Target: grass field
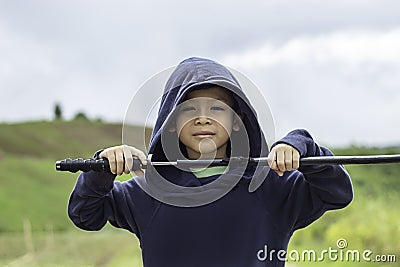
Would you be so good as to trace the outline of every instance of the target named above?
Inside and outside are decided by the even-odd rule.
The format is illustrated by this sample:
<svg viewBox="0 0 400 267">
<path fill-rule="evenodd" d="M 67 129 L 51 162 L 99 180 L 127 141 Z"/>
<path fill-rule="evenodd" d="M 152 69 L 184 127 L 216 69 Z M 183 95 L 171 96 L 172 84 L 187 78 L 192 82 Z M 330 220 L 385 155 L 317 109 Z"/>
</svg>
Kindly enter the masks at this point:
<svg viewBox="0 0 400 267">
<path fill-rule="evenodd" d="M 91 233 L 77 230 L 68 219 L 66 210 L 68 198 L 76 180 L 77 174 L 55 172 L 55 161 L 67 157 L 89 157 L 100 147 L 121 144 L 121 125 L 90 122 L 33 122 L 17 124 L 0 124 L 0 266 L 141 266 L 140 250 L 137 239 L 126 231 L 114 229 L 108 226 L 100 232 Z M 322 218 L 305 229 L 296 232 L 290 244 L 289 250 L 314 250 L 319 251 L 330 248 L 337 249 L 336 241 L 342 238 L 348 242 L 348 249 L 371 250 L 374 254 L 397 255 L 397 263 L 368 263 L 368 266 L 399 266 L 400 248 L 400 210 L 398 206 L 400 202 L 400 164 L 372 166 L 347 166 L 354 183 L 355 198 L 349 207 L 339 211 L 328 212 Z M 400 148 L 382 148 L 350 147 L 335 150 L 335 154 L 371 154 L 400 153 Z M 326 260 L 322 262 L 303 261 L 291 263 L 297 266 L 366 266 L 366 262 L 334 262 Z"/>
<path fill-rule="evenodd" d="M 34 232 L 31 237 L 21 233 L 14 233 L 2 234 L 0 241 L 0 266 L 42 266 L 44 267 L 57 266 L 73 267 L 78 266 L 142 266 L 138 240 L 133 236 L 122 230 L 117 230 L 106 227 L 107 228 L 99 232 L 85 232 L 74 229 L 68 231 L 54 232 L 50 230 L 42 232 Z"/>
</svg>

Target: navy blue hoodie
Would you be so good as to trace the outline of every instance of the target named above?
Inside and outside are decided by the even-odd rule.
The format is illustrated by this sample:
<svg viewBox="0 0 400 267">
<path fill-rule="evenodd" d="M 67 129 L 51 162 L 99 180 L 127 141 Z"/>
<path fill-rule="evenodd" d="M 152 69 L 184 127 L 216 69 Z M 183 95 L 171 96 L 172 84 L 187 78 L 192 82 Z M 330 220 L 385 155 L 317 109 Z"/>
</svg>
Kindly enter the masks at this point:
<svg viewBox="0 0 400 267">
<path fill-rule="evenodd" d="M 115 227 L 123 228 L 135 234 L 140 241 L 144 267 L 235 267 L 284 266 L 283 255 L 275 252 L 287 250 L 289 240 L 295 230 L 305 227 L 317 219 L 326 211 L 345 207 L 352 200 L 353 194 L 350 178 L 342 166 L 326 165 L 324 166 L 301 166 L 299 170 L 288 171 L 281 177 L 266 167 L 256 171 L 253 166 L 247 168 L 232 190 L 213 202 L 195 207 L 183 207 L 167 204 L 154 198 L 145 192 L 137 183 L 137 177 L 125 182 L 114 181 L 116 175 L 92 171 L 81 174 L 71 195 L 68 208 L 70 218 L 78 228 L 92 231 L 101 229 L 108 221 Z M 199 58 L 191 58 L 182 62 L 171 75 L 166 85 L 159 112 L 151 140 L 148 153 L 153 155 L 153 159 L 158 161 L 167 160 L 160 137 L 177 105 L 182 102 L 186 93 L 203 84 L 215 84 L 226 88 L 234 95 L 236 110 L 241 113 L 244 125 L 249 135 L 250 157 L 266 156 L 268 152 L 265 139 L 259 125 L 254 111 L 235 77 L 223 66 L 213 61 Z M 277 142 L 289 144 L 297 149 L 302 157 L 333 155 L 328 149 L 318 146 L 306 130 L 295 130 Z M 190 172 L 180 170 L 174 167 L 159 167 L 158 171 L 169 181 L 187 187 L 198 187 L 218 180 L 220 174 L 198 179 Z M 249 193 L 249 183 L 255 178 L 263 181 L 256 191 Z M 234 177 L 235 169 L 231 168 L 224 177 Z M 151 170 L 145 174 L 151 176 Z"/>
</svg>

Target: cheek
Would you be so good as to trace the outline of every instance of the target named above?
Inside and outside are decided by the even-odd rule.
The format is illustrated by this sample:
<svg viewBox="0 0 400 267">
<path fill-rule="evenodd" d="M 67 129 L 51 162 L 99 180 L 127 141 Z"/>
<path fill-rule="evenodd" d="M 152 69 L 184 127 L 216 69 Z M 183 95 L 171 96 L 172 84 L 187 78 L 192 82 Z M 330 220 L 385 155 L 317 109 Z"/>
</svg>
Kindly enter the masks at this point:
<svg viewBox="0 0 400 267">
<path fill-rule="evenodd" d="M 175 124 L 177 133 L 179 133 L 186 124 L 187 126 L 187 120 L 182 117 L 183 116 L 178 116 L 175 121 Z"/>
<path fill-rule="evenodd" d="M 182 136 L 186 136 L 188 131 L 189 131 L 189 122 L 183 121 L 178 121 L 177 119 L 176 125 L 176 129 L 177 135 L 181 138 Z"/>
<path fill-rule="evenodd" d="M 232 131 L 233 123 L 233 118 L 231 117 L 225 117 L 227 116 L 220 118 L 217 122 L 220 128 L 224 130 L 229 136 Z"/>
</svg>

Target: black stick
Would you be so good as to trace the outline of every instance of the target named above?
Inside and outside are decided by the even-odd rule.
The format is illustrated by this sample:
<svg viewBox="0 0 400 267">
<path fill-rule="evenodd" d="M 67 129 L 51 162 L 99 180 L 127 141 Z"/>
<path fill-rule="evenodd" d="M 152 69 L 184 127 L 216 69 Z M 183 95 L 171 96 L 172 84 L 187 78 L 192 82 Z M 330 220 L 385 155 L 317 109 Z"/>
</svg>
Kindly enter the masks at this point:
<svg viewBox="0 0 400 267">
<path fill-rule="evenodd" d="M 395 155 L 382 155 L 360 156 L 332 156 L 310 157 L 300 159 L 300 165 L 324 165 L 328 164 L 333 165 L 358 164 L 377 164 L 396 163 L 400 163 L 400 155 L 399 154 Z"/>
<path fill-rule="evenodd" d="M 396 163 L 400 163 L 400 154 L 395 155 L 382 155 L 360 156 L 328 156 L 308 157 L 300 159 L 300 165 L 333 165 L 356 164 L 377 164 Z M 227 166 L 230 161 L 234 164 L 241 164 L 258 165 L 256 164 L 267 166 L 268 164 L 266 157 L 260 158 L 255 158 L 235 157 L 230 159 L 226 158 L 225 159 L 205 160 L 178 160 L 175 162 L 150 162 L 151 165 L 156 166 L 166 166 L 191 167 L 223 166 Z M 75 172 L 80 171 L 88 171 L 92 170 L 97 171 L 103 171 L 110 172 L 109 162 L 106 158 L 100 159 L 77 159 L 73 160 L 70 158 L 56 162 L 56 171 L 63 171 Z M 133 164 L 133 170 L 137 170 L 141 168 L 146 168 L 146 165 L 142 165 L 139 159 L 134 159 Z"/>
</svg>

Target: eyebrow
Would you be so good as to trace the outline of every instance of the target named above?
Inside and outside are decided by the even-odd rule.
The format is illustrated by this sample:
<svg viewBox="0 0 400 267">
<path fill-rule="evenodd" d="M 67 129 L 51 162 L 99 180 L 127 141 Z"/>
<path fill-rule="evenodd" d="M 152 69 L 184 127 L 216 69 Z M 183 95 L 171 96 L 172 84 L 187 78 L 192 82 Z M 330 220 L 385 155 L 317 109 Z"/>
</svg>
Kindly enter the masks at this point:
<svg viewBox="0 0 400 267">
<path fill-rule="evenodd" d="M 206 98 L 211 98 L 209 99 L 217 100 L 223 102 L 229 106 L 232 107 L 234 106 L 234 102 L 235 102 L 232 96 L 229 95 L 229 97 L 222 96 L 218 96 L 214 98 L 215 97 L 210 97 L 204 96 Z M 191 100 L 196 98 L 203 97 L 203 96 L 195 97 L 188 98 L 187 95 L 184 100 L 184 101 Z"/>
<path fill-rule="evenodd" d="M 218 97 L 213 99 L 218 100 L 222 102 L 223 102 L 229 106 L 233 106 L 234 100 L 232 99 L 228 99 L 224 97 Z"/>
<path fill-rule="evenodd" d="M 218 98 L 210 97 L 194 97 L 190 98 L 186 98 L 185 101 L 190 100 L 192 100 L 198 98 L 208 98 L 214 100 L 216 100 L 227 103 L 229 102 L 227 98 L 223 97 L 216 97 Z"/>
<path fill-rule="evenodd" d="M 219 97 L 217 98 L 213 98 L 216 100 L 227 102 L 229 101 L 225 98 L 223 97 Z"/>
</svg>

